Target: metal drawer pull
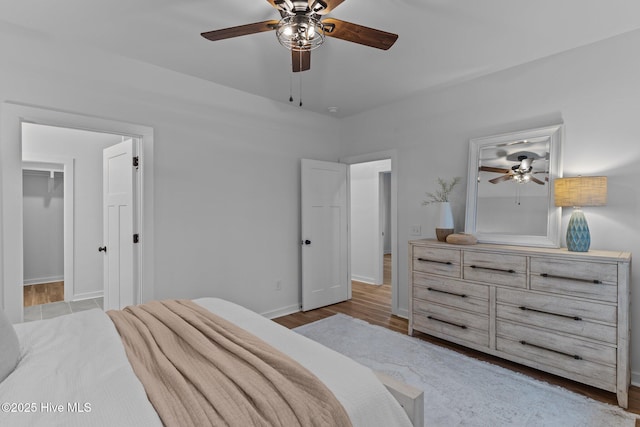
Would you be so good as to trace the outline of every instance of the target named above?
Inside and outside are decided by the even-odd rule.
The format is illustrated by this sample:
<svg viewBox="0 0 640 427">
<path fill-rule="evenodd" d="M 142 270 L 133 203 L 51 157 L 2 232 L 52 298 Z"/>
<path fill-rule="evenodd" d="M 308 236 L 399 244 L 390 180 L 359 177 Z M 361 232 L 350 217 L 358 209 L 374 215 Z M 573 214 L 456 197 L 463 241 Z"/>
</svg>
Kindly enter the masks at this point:
<svg viewBox="0 0 640 427">
<path fill-rule="evenodd" d="M 598 284 L 604 283 L 600 280 L 596 279 L 586 279 L 570 277 L 566 276 L 554 275 L 546 273 L 541 273 L 540 276 L 547 278 L 553 278 L 569 280 L 582 282 Z"/>
<path fill-rule="evenodd" d="M 548 351 L 553 352 L 557 354 L 563 355 L 577 360 L 582 360 L 583 358 L 582 357 L 578 355 L 574 355 L 556 350 L 537 345 L 529 343 L 523 340 L 519 342 L 523 345 L 526 345 Z"/>
<path fill-rule="evenodd" d="M 583 320 L 581 317 L 562 314 L 545 311 L 526 307 L 524 306 L 520 306 L 519 308 L 524 311 L 529 311 L 550 315 L 555 316 L 572 319 L 577 321 L 581 321 Z"/>
<path fill-rule="evenodd" d="M 451 322 L 436 318 L 432 316 L 427 316 L 428 319 L 440 322 L 447 324 L 463 329 L 467 329 L 467 326 L 463 325 L 461 325 Z"/>
<path fill-rule="evenodd" d="M 452 262 L 448 261 L 433 260 L 421 258 L 417 258 L 418 261 L 427 262 L 437 263 L 449 265 L 452 265 Z"/>
<path fill-rule="evenodd" d="M 489 267 L 485 267 L 473 265 L 471 265 L 470 268 L 476 269 L 480 269 L 494 271 L 512 273 L 510 274 L 515 274 L 516 272 L 515 270 L 511 269 L 502 269 Z"/>
<path fill-rule="evenodd" d="M 430 291 L 442 293 L 460 297 L 462 298 L 466 298 L 468 296 L 465 294 L 460 294 L 448 291 L 441 290 L 429 287 L 427 289 Z"/>
</svg>

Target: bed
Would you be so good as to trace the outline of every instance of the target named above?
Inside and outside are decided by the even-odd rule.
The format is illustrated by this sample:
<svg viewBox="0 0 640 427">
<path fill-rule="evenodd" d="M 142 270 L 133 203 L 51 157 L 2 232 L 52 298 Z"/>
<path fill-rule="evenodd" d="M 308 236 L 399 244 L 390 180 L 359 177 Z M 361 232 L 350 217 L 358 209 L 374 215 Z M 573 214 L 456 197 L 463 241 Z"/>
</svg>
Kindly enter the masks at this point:
<svg viewBox="0 0 640 427">
<path fill-rule="evenodd" d="M 123 341 L 110 317 L 102 311 L 96 309 L 42 321 L 14 325 L 20 348 L 19 362 L 0 384 L 0 425 L 23 426 L 162 426 L 163 422 L 151 403 L 127 356 Z M 205 298 L 192 301 L 198 306 L 258 337 L 275 349 L 287 355 L 309 371 L 333 394 L 346 413 L 353 426 L 407 427 L 412 425 L 407 409 L 401 406 L 403 395 L 401 388 L 392 383 L 383 384 L 371 370 L 346 357 L 281 326 L 245 308 L 221 299 Z M 0 352 L 6 351 L 6 343 L 0 342 Z M 416 420 L 416 426 L 423 420 Z"/>
</svg>

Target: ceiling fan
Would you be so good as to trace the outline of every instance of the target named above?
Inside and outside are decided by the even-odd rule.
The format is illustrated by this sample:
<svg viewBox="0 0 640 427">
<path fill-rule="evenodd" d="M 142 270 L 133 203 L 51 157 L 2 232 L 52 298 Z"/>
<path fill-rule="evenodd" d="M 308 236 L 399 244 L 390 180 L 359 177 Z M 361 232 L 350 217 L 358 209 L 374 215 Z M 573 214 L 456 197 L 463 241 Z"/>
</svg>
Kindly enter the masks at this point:
<svg viewBox="0 0 640 427">
<path fill-rule="evenodd" d="M 548 173 L 545 171 L 533 171 L 533 161 L 540 157 L 535 155 L 534 153 L 519 153 L 516 158 L 520 163 L 511 167 L 510 169 L 487 166 L 480 166 L 479 171 L 491 172 L 505 174 L 487 181 L 493 184 L 496 184 L 500 182 L 511 180 L 521 183 L 533 182 L 540 185 L 545 185 L 545 182 L 533 176 L 533 174 L 544 173 Z M 513 155 L 507 157 L 507 160 L 514 160 Z M 547 177 L 544 181 L 548 181 Z"/>
<path fill-rule="evenodd" d="M 294 73 L 310 69 L 310 63 L 311 51 L 322 44 L 326 36 L 332 37 L 384 50 L 388 49 L 397 41 L 398 35 L 333 18 L 322 18 L 345 0 L 267 0 L 280 14 L 281 20 L 271 20 L 200 33 L 204 38 L 214 41 L 274 30 L 280 43 L 292 52 L 292 69 Z"/>
</svg>

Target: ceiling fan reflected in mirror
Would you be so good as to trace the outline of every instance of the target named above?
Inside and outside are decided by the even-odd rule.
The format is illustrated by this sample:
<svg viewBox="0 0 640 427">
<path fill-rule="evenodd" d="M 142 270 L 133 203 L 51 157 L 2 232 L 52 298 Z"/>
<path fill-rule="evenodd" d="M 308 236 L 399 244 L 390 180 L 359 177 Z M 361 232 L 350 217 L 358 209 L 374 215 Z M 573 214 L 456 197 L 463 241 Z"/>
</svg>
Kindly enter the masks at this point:
<svg viewBox="0 0 640 427">
<path fill-rule="evenodd" d="M 315 49 L 323 43 L 326 36 L 332 37 L 359 44 L 384 50 L 388 50 L 397 40 L 399 35 L 332 18 L 323 17 L 346 0 L 266 0 L 280 13 L 281 19 L 265 21 L 201 33 L 204 38 L 215 41 L 263 32 L 275 30 L 278 42 L 291 51 L 292 59 L 292 72 L 300 72 L 310 69 L 311 50 Z"/>
<path fill-rule="evenodd" d="M 489 166 L 480 166 L 479 171 L 499 173 L 504 175 L 488 180 L 489 183 L 496 184 L 506 181 L 513 181 L 518 183 L 525 184 L 529 182 L 533 182 L 540 185 L 545 185 L 545 181 L 548 181 L 548 177 L 545 177 L 544 181 L 532 176 L 535 174 L 545 174 L 549 171 L 533 171 L 533 161 L 542 158 L 534 153 L 520 153 L 516 153 L 506 157 L 506 159 L 512 161 L 516 160 L 520 163 L 513 166 L 509 169 Z"/>
</svg>

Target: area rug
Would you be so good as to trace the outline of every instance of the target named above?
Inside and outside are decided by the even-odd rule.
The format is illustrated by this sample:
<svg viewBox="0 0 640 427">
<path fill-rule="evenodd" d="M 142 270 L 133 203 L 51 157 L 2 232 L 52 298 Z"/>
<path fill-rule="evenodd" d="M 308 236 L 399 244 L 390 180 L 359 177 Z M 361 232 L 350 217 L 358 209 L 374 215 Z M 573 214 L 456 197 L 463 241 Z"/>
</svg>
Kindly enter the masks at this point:
<svg viewBox="0 0 640 427">
<path fill-rule="evenodd" d="M 383 372 L 399 380 L 424 390 L 426 427 L 454 427 L 458 426 L 493 427 L 505 426 L 532 427 L 552 426 L 557 427 L 585 426 L 602 427 L 635 427 L 636 416 L 612 405 L 606 404 L 504 368 L 471 358 L 447 349 L 341 314 L 296 328 L 295 331 L 343 354 L 374 370 Z"/>
</svg>

